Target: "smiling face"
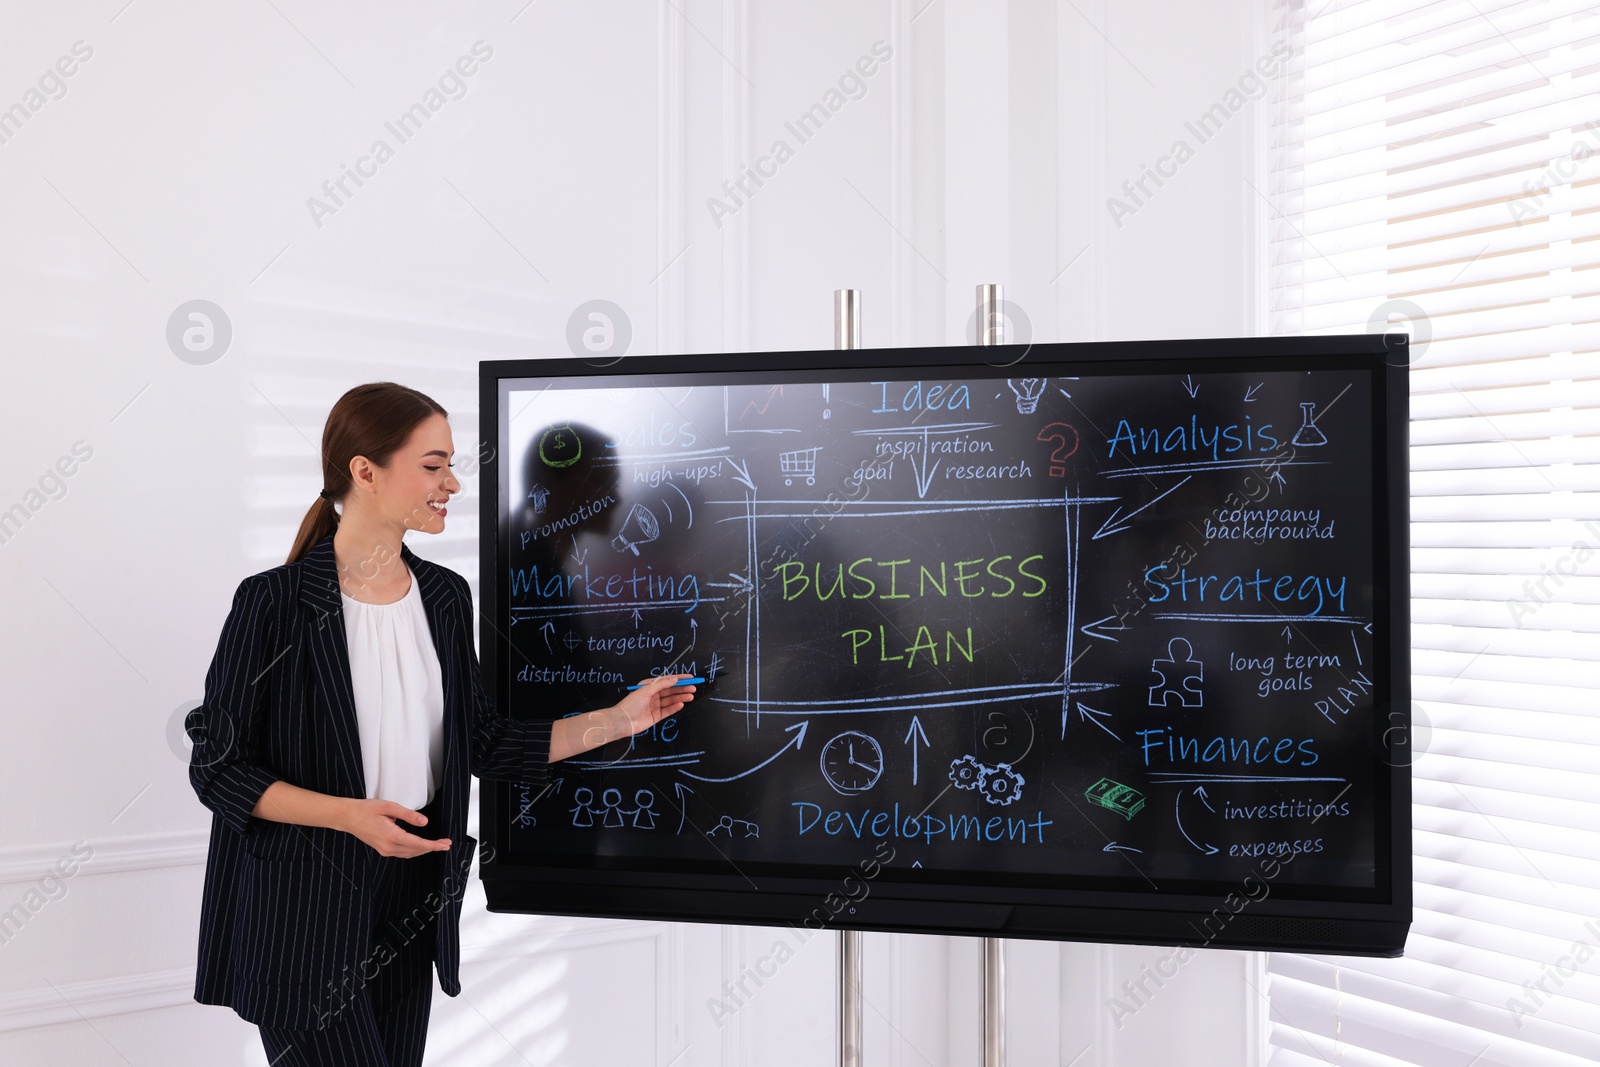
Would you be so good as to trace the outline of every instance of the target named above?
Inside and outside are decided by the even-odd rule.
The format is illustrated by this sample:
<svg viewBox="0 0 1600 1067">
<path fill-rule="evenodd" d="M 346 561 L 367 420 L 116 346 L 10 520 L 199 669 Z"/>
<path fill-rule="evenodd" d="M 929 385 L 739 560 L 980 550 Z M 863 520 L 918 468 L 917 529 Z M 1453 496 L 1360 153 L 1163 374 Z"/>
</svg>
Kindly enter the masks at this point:
<svg viewBox="0 0 1600 1067">
<path fill-rule="evenodd" d="M 379 468 L 360 456 L 352 461 L 353 492 L 372 508 L 377 522 L 407 530 L 435 533 L 443 531 L 445 521 L 444 503 L 462 487 L 449 468 L 453 452 L 453 439 L 448 421 L 444 416 L 435 414 L 418 424 L 408 439 L 392 456 L 387 469 Z"/>
</svg>

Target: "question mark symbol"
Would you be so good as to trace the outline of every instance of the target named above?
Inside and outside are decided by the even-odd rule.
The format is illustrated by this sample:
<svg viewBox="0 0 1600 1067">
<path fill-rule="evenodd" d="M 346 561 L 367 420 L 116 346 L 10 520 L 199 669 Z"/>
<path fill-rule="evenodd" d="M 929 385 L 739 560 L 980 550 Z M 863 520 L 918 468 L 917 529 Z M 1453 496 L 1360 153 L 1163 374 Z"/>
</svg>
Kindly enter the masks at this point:
<svg viewBox="0 0 1600 1067">
<path fill-rule="evenodd" d="M 1045 425 L 1038 434 L 1037 440 L 1044 442 L 1055 441 L 1059 443 L 1050 456 L 1049 474 L 1053 477 L 1065 477 L 1065 461 L 1076 452 L 1079 445 L 1079 434 L 1070 424 L 1059 422 L 1052 422 Z"/>
</svg>

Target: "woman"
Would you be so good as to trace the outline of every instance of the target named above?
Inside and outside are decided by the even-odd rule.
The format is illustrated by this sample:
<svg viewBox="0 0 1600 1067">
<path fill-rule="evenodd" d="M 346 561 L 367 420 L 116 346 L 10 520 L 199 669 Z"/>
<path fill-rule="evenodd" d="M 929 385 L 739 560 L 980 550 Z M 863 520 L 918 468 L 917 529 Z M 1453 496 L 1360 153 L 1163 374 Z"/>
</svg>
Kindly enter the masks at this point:
<svg viewBox="0 0 1600 1067">
<path fill-rule="evenodd" d="M 515 719 L 497 714 L 480 684 L 470 590 L 461 575 L 415 556 L 401 540 L 408 530 L 439 533 L 459 483 L 450 470 L 453 443 L 445 409 L 416 390 L 382 381 L 350 389 L 331 410 L 322 440 L 324 490 L 302 524 L 287 564 L 245 578 L 238 588 L 205 683 L 205 700 L 190 716 L 191 784 L 214 816 L 205 878 L 195 999 L 225 1005 L 258 1026 L 269 1061 L 276 1066 L 328 1064 L 393 1066 L 421 1064 L 435 969 L 446 995 L 459 994 L 459 907 L 477 841 L 465 833 L 470 774 L 539 786 L 549 785 L 549 764 L 648 729 L 693 699 L 694 687 L 675 684 L 684 674 L 648 679 L 611 708 L 553 719 Z"/>
</svg>

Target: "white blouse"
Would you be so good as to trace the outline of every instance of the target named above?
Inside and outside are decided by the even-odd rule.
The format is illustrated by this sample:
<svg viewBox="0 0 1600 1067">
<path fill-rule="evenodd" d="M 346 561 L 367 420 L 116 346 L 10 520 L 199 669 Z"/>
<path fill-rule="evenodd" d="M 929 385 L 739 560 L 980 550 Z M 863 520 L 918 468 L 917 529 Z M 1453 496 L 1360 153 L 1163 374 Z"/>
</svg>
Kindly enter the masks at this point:
<svg viewBox="0 0 1600 1067">
<path fill-rule="evenodd" d="M 382 798 L 417 810 L 431 800 L 442 778 L 443 736 L 443 695 L 441 670 L 415 575 L 402 599 L 388 604 L 373 604 L 353 599 L 341 591 L 351 675 L 368 798 Z"/>
</svg>

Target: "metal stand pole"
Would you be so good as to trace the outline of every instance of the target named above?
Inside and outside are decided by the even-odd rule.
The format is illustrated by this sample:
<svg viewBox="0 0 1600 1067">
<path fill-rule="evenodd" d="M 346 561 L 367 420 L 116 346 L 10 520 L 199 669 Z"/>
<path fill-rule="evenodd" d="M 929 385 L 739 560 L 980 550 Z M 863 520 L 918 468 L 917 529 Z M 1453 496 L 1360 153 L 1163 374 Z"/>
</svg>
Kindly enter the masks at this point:
<svg viewBox="0 0 1600 1067">
<path fill-rule="evenodd" d="M 844 930 L 840 932 L 838 983 L 838 1031 L 839 1045 L 838 1062 L 841 1067 L 862 1067 L 862 933 L 855 930 Z M 861 333 L 860 310 L 860 290 L 842 289 L 834 293 L 834 344 L 836 349 L 856 349 L 860 347 Z"/>
<path fill-rule="evenodd" d="M 984 937 L 983 942 L 983 1047 L 982 1051 L 984 1067 L 1003 1067 L 1005 1060 L 1004 1026 L 1005 1020 L 1004 993 L 1004 940 L 994 937 Z"/>
<path fill-rule="evenodd" d="M 834 348 L 839 349 L 859 349 L 861 345 L 861 291 L 853 289 L 841 289 L 834 292 Z"/>
<path fill-rule="evenodd" d="M 995 937 L 984 937 L 983 942 L 983 1019 L 982 1050 L 984 1067 L 1003 1067 L 1005 1059 L 1004 1027 L 1005 1021 L 1004 990 L 1004 941 Z M 979 284 L 977 288 L 977 340 L 980 345 L 1004 345 L 1004 320 L 1001 310 L 1003 299 L 1002 285 L 997 284 Z"/>
</svg>

